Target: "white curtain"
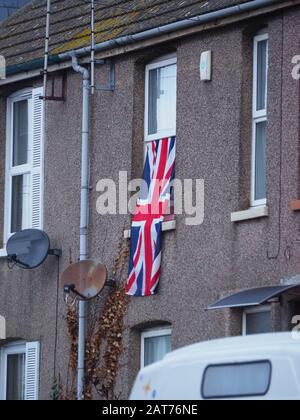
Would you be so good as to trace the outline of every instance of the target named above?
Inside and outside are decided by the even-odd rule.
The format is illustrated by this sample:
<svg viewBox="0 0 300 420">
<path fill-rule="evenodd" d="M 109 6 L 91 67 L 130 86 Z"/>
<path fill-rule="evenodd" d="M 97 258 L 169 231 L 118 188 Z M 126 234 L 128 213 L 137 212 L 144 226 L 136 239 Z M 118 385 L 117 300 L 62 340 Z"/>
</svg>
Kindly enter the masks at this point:
<svg viewBox="0 0 300 420">
<path fill-rule="evenodd" d="M 144 345 L 144 353 L 145 351 L 144 360 L 144 365 L 147 366 L 151 364 L 159 361 L 163 359 L 165 355 L 171 351 L 171 338 L 170 334 L 165 336 L 161 336 L 155 337 L 145 338 Z"/>
</svg>

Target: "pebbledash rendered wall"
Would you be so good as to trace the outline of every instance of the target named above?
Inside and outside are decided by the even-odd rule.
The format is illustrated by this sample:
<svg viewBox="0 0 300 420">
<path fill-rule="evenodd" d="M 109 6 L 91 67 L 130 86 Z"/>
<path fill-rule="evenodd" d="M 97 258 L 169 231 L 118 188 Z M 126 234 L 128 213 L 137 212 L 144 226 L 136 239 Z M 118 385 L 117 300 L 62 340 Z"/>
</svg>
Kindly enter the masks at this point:
<svg viewBox="0 0 300 420">
<path fill-rule="evenodd" d="M 91 164 L 90 257 L 102 260 L 111 269 L 124 228 L 130 227 L 130 216 L 99 216 L 96 211 L 96 183 L 103 178 L 118 179 L 119 171 L 127 171 L 134 177 L 140 176 L 143 162 L 144 67 L 152 58 L 177 50 L 178 70 L 177 141 L 176 171 L 178 179 L 203 178 L 205 182 L 205 217 L 202 226 L 185 226 L 185 215 L 177 217 L 177 230 L 164 233 L 162 273 L 159 295 L 149 298 L 132 298 L 126 318 L 123 353 L 116 392 L 127 398 L 134 378 L 139 368 L 140 330 L 167 322 L 172 325 L 172 343 L 174 349 L 197 341 L 241 333 L 241 312 L 206 312 L 206 306 L 232 291 L 252 287 L 279 284 L 281 280 L 300 273 L 300 246 L 294 243 L 300 236 L 300 215 L 289 210 L 290 201 L 299 197 L 299 82 L 292 79 L 292 57 L 300 53 L 299 7 L 285 12 L 193 36 L 171 44 L 115 58 L 116 70 L 116 89 L 114 93 L 97 93 L 91 100 Z M 45 184 L 44 229 L 50 236 L 53 247 L 61 247 L 64 253 L 59 265 L 60 273 L 71 263 L 77 261 L 79 246 L 80 166 L 81 138 L 81 77 L 69 71 L 66 103 L 47 103 L 47 135 L 45 149 Z M 54 372 L 58 267 L 55 258 L 50 257 L 37 271 L 8 270 L 5 260 L 0 260 L 0 313 L 7 318 L 7 337 L 41 342 L 40 398 L 49 398 Z M 269 217 L 235 224 L 231 222 L 231 213 L 249 208 L 252 86 L 252 38 L 266 23 L 270 39 L 270 56 L 268 106 L 268 195 Z M 59 309 L 56 372 L 66 373 L 68 360 L 68 344 L 62 291 L 59 287 Z M 1 203 L 4 197 L 5 133 L 6 96 L 25 86 L 33 86 L 32 81 L 1 90 L 0 109 L 1 130 L 0 171 L 3 181 L 0 185 Z M 211 83 L 201 83 L 199 77 L 199 54 L 206 50 L 213 51 L 213 78 Z M 97 68 L 98 81 L 106 82 L 107 69 Z M 3 227 L 3 211 L 0 211 L 0 222 Z M 33 85 L 40 86 L 41 80 L 35 80 Z"/>
</svg>

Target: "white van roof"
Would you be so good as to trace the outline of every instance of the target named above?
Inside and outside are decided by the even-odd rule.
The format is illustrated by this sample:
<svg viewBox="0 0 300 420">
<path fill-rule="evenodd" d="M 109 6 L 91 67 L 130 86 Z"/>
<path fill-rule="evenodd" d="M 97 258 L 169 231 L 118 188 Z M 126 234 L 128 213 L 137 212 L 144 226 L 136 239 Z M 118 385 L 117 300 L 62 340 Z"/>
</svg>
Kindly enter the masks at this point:
<svg viewBox="0 0 300 420">
<path fill-rule="evenodd" d="M 172 352 L 165 356 L 164 361 L 166 362 L 179 359 L 190 359 L 194 356 L 199 357 L 199 355 L 205 356 L 218 355 L 230 353 L 237 353 L 241 355 L 244 353 L 248 354 L 254 352 L 260 353 L 261 351 L 272 350 L 274 351 L 294 345 L 300 347 L 300 332 L 298 335 L 298 340 L 290 333 L 276 333 L 255 335 L 224 338 L 195 344 Z"/>
<path fill-rule="evenodd" d="M 283 399 L 300 400 L 300 333 L 274 333 L 249 336 L 234 337 L 210 341 L 189 346 L 170 353 L 161 361 L 143 368 L 137 377 L 130 399 L 135 400 L 200 400 L 204 398 L 201 392 L 205 370 L 210 366 L 238 364 L 249 364 L 257 362 L 270 362 L 272 366 L 272 376 L 269 391 L 258 399 L 272 400 Z M 252 396 L 244 399 L 255 399 L 258 397 Z M 233 397 L 230 399 L 242 399 Z"/>
</svg>

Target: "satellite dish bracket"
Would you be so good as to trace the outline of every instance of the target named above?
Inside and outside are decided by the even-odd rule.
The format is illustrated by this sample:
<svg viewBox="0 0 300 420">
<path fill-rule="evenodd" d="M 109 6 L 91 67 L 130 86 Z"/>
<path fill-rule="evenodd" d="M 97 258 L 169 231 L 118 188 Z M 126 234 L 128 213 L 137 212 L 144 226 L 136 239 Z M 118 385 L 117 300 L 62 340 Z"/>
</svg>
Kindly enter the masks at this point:
<svg viewBox="0 0 300 420">
<path fill-rule="evenodd" d="M 76 289 L 74 284 L 69 284 L 71 285 L 65 285 L 64 290 L 64 291 L 66 295 L 71 293 L 71 292 L 78 296 L 79 297 L 84 300 L 86 300 L 85 296 L 84 296 L 78 291 Z"/>
<path fill-rule="evenodd" d="M 48 253 L 48 255 L 52 256 L 61 257 L 62 257 L 62 250 L 60 249 L 50 249 Z"/>
<path fill-rule="evenodd" d="M 64 286 L 64 294 L 67 296 L 71 294 L 72 293 L 78 297 L 83 300 L 86 300 L 86 297 L 79 292 L 74 284 L 68 284 Z M 116 286 L 116 281 L 111 279 L 109 280 L 107 280 L 105 284 L 105 287 L 115 288 Z M 75 299 L 76 301 L 76 298 Z"/>
<path fill-rule="evenodd" d="M 106 288 L 107 287 L 115 288 L 116 286 L 116 281 L 112 279 L 108 280 L 107 280 L 105 284 Z"/>
<path fill-rule="evenodd" d="M 9 255 L 8 254 L 7 259 L 9 263 L 14 263 L 23 268 L 26 268 L 27 269 L 31 267 L 29 265 L 18 260 L 17 255 L 15 254 L 13 255 Z"/>
</svg>

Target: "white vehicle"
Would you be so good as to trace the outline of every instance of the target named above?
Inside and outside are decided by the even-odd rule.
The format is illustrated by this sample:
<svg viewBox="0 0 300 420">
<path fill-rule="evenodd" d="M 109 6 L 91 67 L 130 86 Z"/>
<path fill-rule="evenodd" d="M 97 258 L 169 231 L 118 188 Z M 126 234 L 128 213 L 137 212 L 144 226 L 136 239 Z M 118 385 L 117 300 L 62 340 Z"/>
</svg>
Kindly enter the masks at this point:
<svg viewBox="0 0 300 420">
<path fill-rule="evenodd" d="M 169 353 L 162 361 L 142 369 L 137 378 L 131 394 L 130 400 L 221 400 L 225 399 L 238 400 L 300 400 L 300 339 L 300 335 L 296 337 L 290 333 L 280 333 L 243 337 L 229 338 L 197 344 Z"/>
</svg>

